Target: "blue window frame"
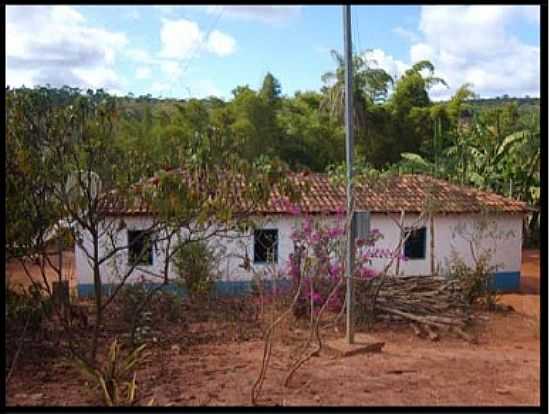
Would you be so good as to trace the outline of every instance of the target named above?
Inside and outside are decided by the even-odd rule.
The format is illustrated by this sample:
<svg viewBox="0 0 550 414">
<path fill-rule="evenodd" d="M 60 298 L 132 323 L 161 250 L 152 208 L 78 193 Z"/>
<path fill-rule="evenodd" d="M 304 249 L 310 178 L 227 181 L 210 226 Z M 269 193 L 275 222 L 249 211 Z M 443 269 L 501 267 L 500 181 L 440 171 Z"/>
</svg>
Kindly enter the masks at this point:
<svg viewBox="0 0 550 414">
<path fill-rule="evenodd" d="M 408 231 L 409 236 L 405 243 L 404 248 L 404 256 L 410 259 L 425 259 L 426 255 L 426 227 L 422 227 L 422 228 L 410 231 Z"/>
<path fill-rule="evenodd" d="M 128 230 L 128 263 L 131 265 L 153 265 L 153 247 L 151 234 L 145 231 L 137 230 Z"/>
<path fill-rule="evenodd" d="M 254 263 L 277 263 L 278 259 L 278 229 L 261 229 L 254 231 Z"/>
</svg>

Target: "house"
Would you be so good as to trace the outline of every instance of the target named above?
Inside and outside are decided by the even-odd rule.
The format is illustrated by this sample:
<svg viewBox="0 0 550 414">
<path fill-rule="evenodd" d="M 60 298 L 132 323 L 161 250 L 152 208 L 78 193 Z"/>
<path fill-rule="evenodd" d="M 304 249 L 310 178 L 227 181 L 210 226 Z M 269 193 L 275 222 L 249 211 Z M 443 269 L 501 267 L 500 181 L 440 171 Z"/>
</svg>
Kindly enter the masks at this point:
<svg viewBox="0 0 550 414">
<path fill-rule="evenodd" d="M 355 211 L 370 211 L 370 228 L 379 230 L 384 236 L 375 246 L 385 249 L 395 249 L 400 239 L 401 230 L 397 224 L 403 214 L 405 227 L 415 222 L 423 211 L 429 211 L 419 225 L 412 230 L 403 248 L 403 254 L 408 258 L 389 270 L 402 275 L 446 274 L 453 252 L 473 265 L 472 251 L 489 248 L 493 250 L 492 264 L 496 266 L 495 287 L 502 291 L 513 291 L 519 289 L 521 258 L 523 218 L 530 210 L 525 203 L 492 193 L 454 184 L 429 176 L 411 174 L 392 177 L 380 183 L 367 186 L 355 186 Z M 298 215 L 291 215 L 279 202 L 278 194 L 274 191 L 268 203 L 251 213 L 258 227 L 246 234 L 239 234 L 232 238 L 216 237 L 209 242 L 219 251 L 221 279 L 217 289 L 237 291 L 249 286 L 254 274 L 269 268 L 283 271 L 294 248 L 290 237 L 294 226 L 310 214 L 322 220 L 331 220 L 347 205 L 345 184 L 333 185 L 327 175 L 315 173 L 292 174 L 289 179 L 301 188 L 306 188 L 297 204 L 302 212 Z M 115 237 L 99 243 L 112 246 L 118 243 L 124 245 L 138 237 L 152 223 L 153 215 L 142 205 L 130 208 L 119 205 L 108 210 L 108 217 L 113 222 L 120 221 Z M 149 244 L 147 254 L 130 274 L 129 280 L 135 280 L 141 275 L 152 281 L 157 280 L 165 264 L 162 245 Z M 102 264 L 103 283 L 117 283 L 117 275 L 122 275 L 143 245 L 138 243 Z M 92 293 L 93 279 L 92 271 L 82 247 L 90 249 L 90 240 L 85 238 L 81 246 L 78 242 L 75 249 L 76 268 L 80 295 Z M 373 259 L 373 267 L 378 270 L 383 269 L 388 259 Z M 172 264 L 168 264 L 171 278 L 175 276 Z M 269 257 L 266 246 L 275 254 Z"/>
</svg>

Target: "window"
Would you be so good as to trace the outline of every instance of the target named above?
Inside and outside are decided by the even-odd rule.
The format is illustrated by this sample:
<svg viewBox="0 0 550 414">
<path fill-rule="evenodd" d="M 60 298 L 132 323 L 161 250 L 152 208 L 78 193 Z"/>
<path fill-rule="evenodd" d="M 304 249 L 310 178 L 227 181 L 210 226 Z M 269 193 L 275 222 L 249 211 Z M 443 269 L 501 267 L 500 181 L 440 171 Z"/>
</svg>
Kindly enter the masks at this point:
<svg viewBox="0 0 550 414">
<path fill-rule="evenodd" d="M 404 250 L 404 256 L 410 259 L 424 259 L 426 256 L 426 228 L 424 227 L 417 230 L 409 231 L 410 236 L 408 238 L 405 243 Z"/>
<path fill-rule="evenodd" d="M 268 230 L 263 229 L 261 230 L 255 230 L 254 235 L 254 263 L 277 263 L 278 251 L 277 247 L 278 245 L 278 229 Z"/>
<path fill-rule="evenodd" d="M 145 231 L 137 230 L 128 230 L 128 242 L 129 248 L 128 252 L 129 265 L 153 265 L 153 246 L 151 240 L 151 235 Z"/>
</svg>

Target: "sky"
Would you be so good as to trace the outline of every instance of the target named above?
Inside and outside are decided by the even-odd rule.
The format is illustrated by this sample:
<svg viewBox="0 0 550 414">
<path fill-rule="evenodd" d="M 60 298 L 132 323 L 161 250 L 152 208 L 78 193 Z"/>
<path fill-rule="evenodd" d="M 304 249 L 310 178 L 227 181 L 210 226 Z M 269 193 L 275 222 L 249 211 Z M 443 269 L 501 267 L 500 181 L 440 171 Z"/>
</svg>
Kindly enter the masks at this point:
<svg viewBox="0 0 550 414">
<path fill-rule="evenodd" d="M 266 73 L 270 72 L 281 82 L 283 94 L 291 96 L 298 90 L 319 90 L 322 86 L 321 74 L 336 68 L 330 50 L 343 51 L 342 6 L 96 6 L 6 6 L 6 84 L 12 87 L 44 85 L 102 89 L 118 95 L 134 94 L 181 98 L 215 96 L 230 100 L 234 87 L 248 85 L 254 89 L 259 88 Z M 438 85 L 430 90 L 430 97 L 435 100 L 448 99 L 463 83 L 471 83 L 479 97 L 540 95 L 540 6 L 379 6 L 353 5 L 352 10 L 352 40 L 354 52 L 365 54 L 373 67 L 382 67 L 396 78 L 417 61 L 428 59 L 434 64 L 437 76 L 447 80 L 448 87 Z"/>
</svg>

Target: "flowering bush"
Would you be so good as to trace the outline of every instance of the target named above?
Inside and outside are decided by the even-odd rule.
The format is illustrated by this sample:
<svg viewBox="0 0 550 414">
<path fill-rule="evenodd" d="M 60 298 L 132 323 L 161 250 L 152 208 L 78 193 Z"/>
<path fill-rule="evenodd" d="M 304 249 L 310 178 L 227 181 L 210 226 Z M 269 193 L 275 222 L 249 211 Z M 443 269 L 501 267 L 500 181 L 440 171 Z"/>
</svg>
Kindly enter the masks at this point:
<svg viewBox="0 0 550 414">
<path fill-rule="evenodd" d="M 291 235 L 295 248 L 288 261 L 286 272 L 291 278 L 296 289 L 301 282 L 302 288 L 295 311 L 295 316 L 303 316 L 311 312 L 316 313 L 328 299 L 327 309 L 336 312 L 341 310 L 344 303 L 345 293 L 345 251 L 346 245 L 345 210 L 339 210 L 335 216 L 322 216 L 316 219 L 309 215 L 305 215 L 303 220 L 297 222 Z M 365 239 L 356 239 L 354 255 L 353 278 L 362 284 L 368 284 L 380 275 L 372 266 L 372 258 L 392 258 L 393 252 L 389 249 L 376 248 L 375 243 L 384 237 L 378 229 L 373 229 Z M 280 200 L 281 205 L 287 212 L 296 216 L 301 213 L 300 209 L 293 205 L 287 200 Z M 340 285 L 335 293 L 329 298 L 329 295 L 340 281 Z"/>
</svg>

